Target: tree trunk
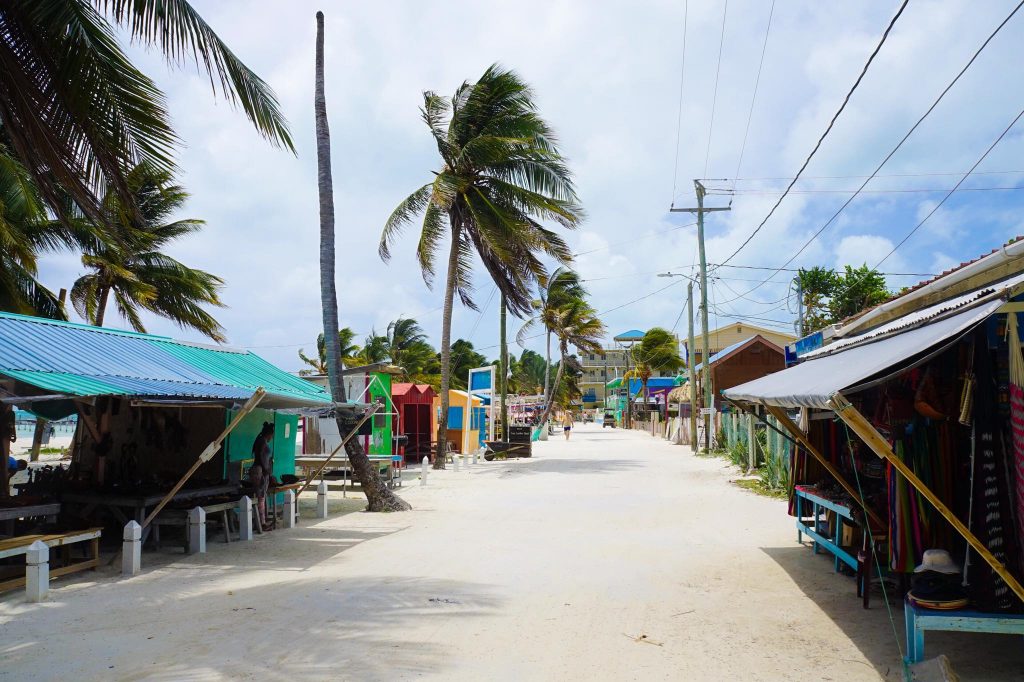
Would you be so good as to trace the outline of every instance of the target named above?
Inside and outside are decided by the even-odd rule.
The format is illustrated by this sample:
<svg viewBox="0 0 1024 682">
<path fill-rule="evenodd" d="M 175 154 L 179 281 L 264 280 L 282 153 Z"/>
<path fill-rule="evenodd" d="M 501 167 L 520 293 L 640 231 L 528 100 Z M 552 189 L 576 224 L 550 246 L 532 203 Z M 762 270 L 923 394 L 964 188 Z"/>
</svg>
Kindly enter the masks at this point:
<svg viewBox="0 0 1024 682">
<path fill-rule="evenodd" d="M 320 223 L 320 263 L 322 308 L 327 370 L 332 399 L 337 404 L 344 404 L 346 400 L 341 361 L 338 308 L 335 275 L 335 227 L 329 133 L 324 88 L 324 14 L 317 11 L 315 95 L 315 115 Z M 358 437 L 352 437 L 345 447 L 355 475 L 367 497 L 369 511 L 400 511 L 412 508 L 384 485 L 358 441 Z M 342 438 L 351 429 L 342 412 L 335 410 L 335 416 Z"/>
<path fill-rule="evenodd" d="M 102 327 L 104 322 L 105 311 L 108 301 L 110 290 L 110 286 L 104 286 L 101 288 L 94 325 Z"/>
<path fill-rule="evenodd" d="M 546 354 L 545 359 L 546 361 L 544 377 L 544 393 L 545 399 L 547 399 L 550 383 L 549 384 L 550 374 L 551 341 L 551 332 L 549 328 L 546 333 Z"/>
<path fill-rule="evenodd" d="M 33 439 L 30 454 L 30 461 L 35 462 L 39 459 L 42 442 L 45 430 L 48 426 L 47 420 L 37 417 L 33 435 Z"/>
<path fill-rule="evenodd" d="M 551 387 L 550 391 L 550 395 L 545 405 L 545 409 L 541 421 L 542 428 L 546 423 L 552 410 L 554 394 L 560 384 L 561 377 L 562 377 L 565 364 L 565 358 L 567 354 L 567 348 L 562 348 L 558 368 L 556 372 L 554 382 Z"/>
<path fill-rule="evenodd" d="M 445 469 L 447 430 L 449 404 L 451 345 L 451 326 L 461 232 L 461 224 L 457 215 L 453 212 L 449 216 L 452 228 L 451 242 L 446 283 L 442 321 L 441 356 L 441 408 L 438 422 L 437 441 L 433 469 Z M 464 419 L 464 428 L 469 422 Z"/>
<path fill-rule="evenodd" d="M 502 440 L 505 444 L 509 442 L 508 431 L 508 415 L 507 404 L 508 382 L 508 355 L 506 329 L 507 305 L 505 294 L 503 292 L 501 296 L 500 319 L 500 367 L 501 375 L 500 380 L 501 418 Z"/>
</svg>

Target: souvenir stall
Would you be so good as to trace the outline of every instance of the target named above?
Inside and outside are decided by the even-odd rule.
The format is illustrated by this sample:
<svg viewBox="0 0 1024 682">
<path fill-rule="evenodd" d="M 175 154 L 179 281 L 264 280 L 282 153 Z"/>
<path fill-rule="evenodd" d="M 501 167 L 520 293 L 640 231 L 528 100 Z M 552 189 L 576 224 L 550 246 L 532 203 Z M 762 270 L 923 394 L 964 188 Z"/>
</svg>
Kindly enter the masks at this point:
<svg viewBox="0 0 1024 682">
<path fill-rule="evenodd" d="M 724 397 L 763 420 L 765 414 L 774 416 L 792 442 L 790 514 L 796 517 L 798 539 L 808 535 L 815 550 L 833 553 L 837 572 L 845 565 L 857 576 L 857 589 L 867 607 L 872 584 L 879 583 L 904 599 L 908 661 L 923 659 L 925 629 L 1024 633 L 1024 420 L 1024 363 L 1018 314 L 1023 311 L 1024 274 L 929 305 L 859 334 L 843 338 L 808 355 L 801 364 L 725 391 Z"/>
<path fill-rule="evenodd" d="M 395 452 L 408 463 L 418 463 L 425 457 L 431 457 L 434 434 L 431 410 L 435 393 L 432 387 L 426 384 L 396 383 L 392 385 L 392 399 L 396 416 L 396 445 Z"/>
</svg>

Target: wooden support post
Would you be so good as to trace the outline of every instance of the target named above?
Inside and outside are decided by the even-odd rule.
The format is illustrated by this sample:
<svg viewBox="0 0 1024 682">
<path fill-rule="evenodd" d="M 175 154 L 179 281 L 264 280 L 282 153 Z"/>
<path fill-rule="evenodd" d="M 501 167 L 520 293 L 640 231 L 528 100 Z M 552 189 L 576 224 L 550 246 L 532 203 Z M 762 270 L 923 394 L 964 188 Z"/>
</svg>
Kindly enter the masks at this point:
<svg viewBox="0 0 1024 682">
<path fill-rule="evenodd" d="M 800 444 L 806 451 L 812 455 L 845 490 L 853 499 L 859 501 L 864 507 L 870 520 L 868 531 L 883 529 L 887 527 L 874 510 L 867 506 L 866 501 L 862 500 L 860 494 L 810 442 L 806 435 L 789 417 L 783 408 L 767 404 L 766 410 L 775 417 Z"/>
<path fill-rule="evenodd" d="M 302 487 L 294 493 L 296 498 L 309 487 L 314 479 L 319 478 L 328 465 L 338 452 L 342 450 L 349 440 L 355 436 L 363 424 L 374 415 L 379 408 L 379 404 L 374 404 L 346 436 L 342 440 L 341 442 L 315 472 L 308 476 Z"/>
<path fill-rule="evenodd" d="M 830 400 L 830 406 L 835 412 L 878 456 L 887 461 L 924 497 L 932 504 L 935 508 L 961 535 L 976 552 L 981 556 L 1020 599 L 1024 602 L 1024 588 L 1006 568 L 989 550 L 914 473 L 893 451 L 889 444 L 860 412 L 840 393 L 835 393 Z"/>
</svg>

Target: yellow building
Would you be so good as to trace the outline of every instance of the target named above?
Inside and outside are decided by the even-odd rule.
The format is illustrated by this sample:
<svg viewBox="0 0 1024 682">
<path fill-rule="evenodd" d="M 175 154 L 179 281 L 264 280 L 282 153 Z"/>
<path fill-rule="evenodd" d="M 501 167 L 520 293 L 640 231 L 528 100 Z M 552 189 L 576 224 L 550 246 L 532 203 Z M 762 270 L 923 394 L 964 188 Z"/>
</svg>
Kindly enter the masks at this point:
<svg viewBox="0 0 1024 682">
<path fill-rule="evenodd" d="M 483 400 L 478 396 L 472 395 L 472 421 L 468 424 L 470 428 L 469 433 L 464 433 L 464 429 L 467 424 L 465 418 L 468 397 L 465 391 L 454 389 L 449 389 L 449 409 L 447 438 L 454 452 L 471 452 L 475 450 L 482 444 L 487 428 L 486 413 Z M 434 405 L 433 420 L 435 433 L 441 402 L 439 396 L 435 396 L 433 400 Z M 468 450 L 464 449 L 468 443 Z"/>
<path fill-rule="evenodd" d="M 709 331 L 709 353 L 713 355 L 732 345 L 746 340 L 758 334 L 769 341 L 783 348 L 796 340 L 796 336 L 782 332 L 771 330 L 744 322 L 734 322 Z M 695 356 L 696 363 L 702 362 L 702 336 L 698 331 L 695 335 Z M 686 356 L 690 356 L 688 347 Z"/>
</svg>

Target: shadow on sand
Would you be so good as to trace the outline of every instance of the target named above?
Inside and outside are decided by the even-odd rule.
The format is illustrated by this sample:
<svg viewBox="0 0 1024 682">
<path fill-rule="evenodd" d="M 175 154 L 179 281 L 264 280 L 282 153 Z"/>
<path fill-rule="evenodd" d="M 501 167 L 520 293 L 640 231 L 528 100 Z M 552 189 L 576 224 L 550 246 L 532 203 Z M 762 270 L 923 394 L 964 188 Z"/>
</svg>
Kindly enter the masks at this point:
<svg viewBox="0 0 1024 682">
<path fill-rule="evenodd" d="M 563 474 L 598 474 L 619 473 L 639 468 L 643 464 L 634 460 L 617 459 L 552 459 L 531 458 L 517 460 L 498 470 L 500 477 L 505 477 L 528 474 L 552 473 Z"/>
<path fill-rule="evenodd" d="M 881 594 L 876 591 L 872 593 L 871 609 L 863 610 L 853 578 L 833 572 L 833 556 L 825 553 L 814 556 L 808 545 L 788 547 L 769 547 L 760 549 L 782 567 L 805 593 L 854 643 L 883 679 L 902 680 L 901 652 L 906 646 L 902 604 L 890 595 L 892 623 Z M 1019 636 L 967 633 L 927 632 L 925 639 L 925 657 L 932 658 L 944 653 L 949 657 L 956 672 L 965 680 L 1024 680 L 1024 647 Z"/>
</svg>

